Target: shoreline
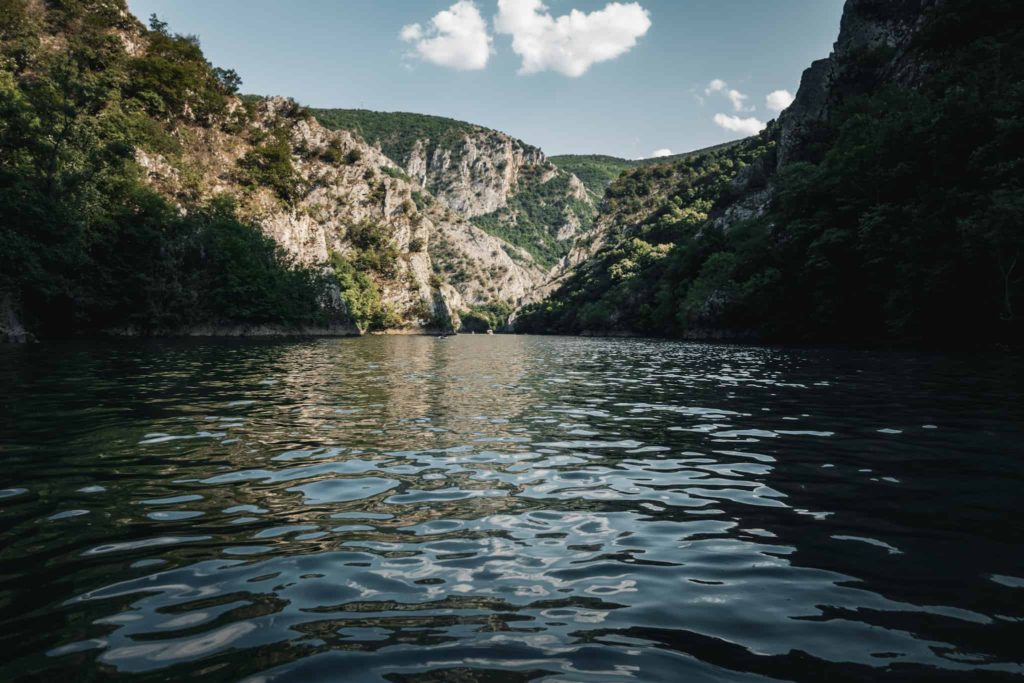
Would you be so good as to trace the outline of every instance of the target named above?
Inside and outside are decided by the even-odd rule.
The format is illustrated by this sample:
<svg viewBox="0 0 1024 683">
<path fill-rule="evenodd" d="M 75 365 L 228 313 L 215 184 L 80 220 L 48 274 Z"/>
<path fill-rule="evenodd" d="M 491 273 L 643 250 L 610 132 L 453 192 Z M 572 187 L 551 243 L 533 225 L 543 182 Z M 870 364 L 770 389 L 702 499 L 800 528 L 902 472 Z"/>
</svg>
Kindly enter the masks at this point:
<svg viewBox="0 0 1024 683">
<path fill-rule="evenodd" d="M 19 345 L 66 339 L 232 339 L 338 338 L 349 338 L 369 336 L 450 336 L 460 334 L 453 331 L 445 331 L 438 328 L 402 328 L 368 331 L 364 332 L 351 325 L 312 326 L 254 325 L 238 324 L 234 325 L 198 325 L 170 330 L 145 331 L 130 327 L 105 329 L 94 333 L 47 337 L 39 337 L 27 332 L 0 335 L 0 344 Z"/>
</svg>

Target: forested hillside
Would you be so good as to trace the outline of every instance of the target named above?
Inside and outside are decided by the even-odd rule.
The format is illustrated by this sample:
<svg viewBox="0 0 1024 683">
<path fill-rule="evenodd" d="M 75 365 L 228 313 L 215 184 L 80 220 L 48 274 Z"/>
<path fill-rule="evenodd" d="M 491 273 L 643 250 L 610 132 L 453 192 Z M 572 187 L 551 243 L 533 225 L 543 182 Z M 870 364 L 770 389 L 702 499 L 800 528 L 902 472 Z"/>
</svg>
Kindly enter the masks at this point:
<svg viewBox="0 0 1024 683">
<path fill-rule="evenodd" d="M 234 73 L 210 67 L 194 39 L 170 34 L 158 21 L 145 34 L 120 3 L 68 2 L 45 4 L 24 0 L 4 0 L 0 6 L 0 292 L 9 306 L 16 306 L 31 329 L 55 335 L 116 325 L 161 328 L 216 320 L 316 324 L 345 319 L 342 311 L 332 310 L 323 300 L 325 274 L 296 264 L 275 242 L 239 218 L 230 199 L 199 203 L 187 213 L 145 184 L 134 154 L 136 148 L 156 149 L 170 157 L 181 156 L 184 141 L 171 133 L 182 120 L 201 127 L 242 128 L 250 112 L 230 105 L 239 81 Z M 145 50 L 131 40 L 134 35 L 149 42 Z"/>
<path fill-rule="evenodd" d="M 740 336 L 803 341 L 882 341 L 940 345 L 1021 339 L 1022 255 L 1024 236 L 1024 5 L 1013 0 L 948 0 L 944 2 L 851 0 L 847 5 L 836 53 L 808 69 L 795 103 L 769 130 L 739 146 L 668 166 L 634 171 L 609 188 L 609 203 L 644 200 L 646 217 L 630 224 L 547 301 L 522 315 L 520 329 L 538 332 L 626 331 L 677 336 Z"/>
</svg>

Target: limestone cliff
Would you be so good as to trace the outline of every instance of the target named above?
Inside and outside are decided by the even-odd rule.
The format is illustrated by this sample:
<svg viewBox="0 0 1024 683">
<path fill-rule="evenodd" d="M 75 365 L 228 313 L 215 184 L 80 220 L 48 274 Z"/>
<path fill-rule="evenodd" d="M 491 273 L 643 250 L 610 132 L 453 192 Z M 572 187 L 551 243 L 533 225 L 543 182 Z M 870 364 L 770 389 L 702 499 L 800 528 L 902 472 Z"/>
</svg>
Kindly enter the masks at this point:
<svg viewBox="0 0 1024 683">
<path fill-rule="evenodd" d="M 546 164 L 546 159 L 541 151 L 501 133 L 484 129 L 476 129 L 464 133 L 461 137 L 448 145 L 425 138 L 417 139 L 407 159 L 400 159 L 398 163 L 404 163 L 406 172 L 423 187 L 459 214 L 467 218 L 485 215 L 507 206 L 509 197 L 518 188 L 524 168 Z"/>
<path fill-rule="evenodd" d="M 251 101 L 251 125 L 244 131 L 230 133 L 218 128 L 190 127 L 179 134 L 189 139 L 186 158 L 173 165 L 157 154 L 141 150 L 136 154 L 152 185 L 179 199 L 184 208 L 191 199 L 206 199 L 225 194 L 234 197 L 243 216 L 254 221 L 301 262 L 309 265 L 326 264 L 334 254 L 351 258 L 358 249 L 352 232 L 370 223 L 381 231 L 398 257 L 393 269 L 373 275 L 385 302 L 400 316 L 402 326 L 425 326 L 432 322 L 439 295 L 446 310 L 457 312 L 478 305 L 501 301 L 515 307 L 530 300 L 546 276 L 527 253 L 479 229 L 426 191 L 381 152 L 350 131 L 326 129 L 293 102 L 282 97 Z M 285 201 L 272 187 L 247 178 L 243 168 L 248 155 L 274 136 L 285 138 L 295 173 L 293 195 Z M 187 182 L 179 168 L 188 168 Z"/>
<path fill-rule="evenodd" d="M 596 212 L 593 198 L 576 176 L 559 169 L 549 161 L 541 150 L 501 132 L 445 118 L 415 114 L 336 110 L 312 110 L 318 120 L 328 128 L 353 131 L 376 147 L 399 167 L 421 190 L 430 194 L 461 217 L 469 220 L 485 231 L 521 248 L 545 268 L 551 269 L 590 227 Z"/>
</svg>

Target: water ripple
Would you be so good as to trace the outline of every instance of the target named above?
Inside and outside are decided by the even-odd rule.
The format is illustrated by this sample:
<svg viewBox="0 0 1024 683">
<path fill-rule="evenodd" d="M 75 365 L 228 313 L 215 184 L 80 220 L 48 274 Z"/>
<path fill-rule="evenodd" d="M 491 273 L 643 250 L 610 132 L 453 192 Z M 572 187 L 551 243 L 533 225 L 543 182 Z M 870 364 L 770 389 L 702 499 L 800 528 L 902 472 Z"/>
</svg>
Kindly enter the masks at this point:
<svg viewBox="0 0 1024 683">
<path fill-rule="evenodd" d="M 1022 364 L 1019 359 L 783 350 L 654 342 L 479 336 L 453 339 L 399 338 L 289 342 L 67 344 L 50 351 L 2 349 L 0 371 L 11 395 L 0 407 L 0 451 L 7 481 L 0 493 L 4 545 L 0 549 L 0 644 L 9 654 L 3 678 L 57 677 L 295 681 L 549 680 L 553 681 L 1000 680 L 1024 675 L 1019 646 L 1024 614 L 1024 528 L 1017 522 L 1024 467 Z"/>
</svg>

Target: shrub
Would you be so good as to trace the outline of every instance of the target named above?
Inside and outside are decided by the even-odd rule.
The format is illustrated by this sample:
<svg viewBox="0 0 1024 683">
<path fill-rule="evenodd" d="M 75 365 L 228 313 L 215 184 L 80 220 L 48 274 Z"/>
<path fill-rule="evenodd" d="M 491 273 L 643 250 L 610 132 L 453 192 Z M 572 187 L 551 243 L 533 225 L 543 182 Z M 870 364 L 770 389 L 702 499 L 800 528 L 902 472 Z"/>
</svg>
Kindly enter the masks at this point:
<svg viewBox="0 0 1024 683">
<path fill-rule="evenodd" d="M 269 141 L 249 151 L 238 163 L 239 167 L 243 172 L 243 181 L 252 186 L 263 186 L 271 188 L 282 200 L 290 202 L 296 199 L 300 190 L 300 180 L 292 162 L 292 149 L 285 135 L 280 132 L 270 137 Z"/>
<path fill-rule="evenodd" d="M 321 160 L 333 164 L 338 164 L 346 159 L 346 155 L 343 150 L 341 142 L 336 138 L 332 138 L 324 149 L 320 155 Z"/>
</svg>

